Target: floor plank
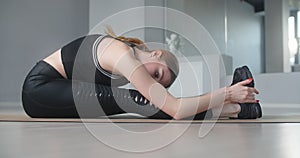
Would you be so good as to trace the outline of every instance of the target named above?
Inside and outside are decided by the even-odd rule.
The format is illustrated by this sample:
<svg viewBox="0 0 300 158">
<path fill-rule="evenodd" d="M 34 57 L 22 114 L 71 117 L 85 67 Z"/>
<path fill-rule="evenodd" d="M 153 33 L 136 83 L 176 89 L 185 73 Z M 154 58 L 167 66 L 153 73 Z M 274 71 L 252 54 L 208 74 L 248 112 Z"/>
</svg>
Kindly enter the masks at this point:
<svg viewBox="0 0 300 158">
<path fill-rule="evenodd" d="M 259 123 L 249 123 L 245 124 L 233 123 L 217 123 L 211 131 L 204 137 L 200 139 L 198 135 L 201 124 L 166 124 L 144 123 L 137 124 L 135 123 L 116 123 L 112 124 L 104 123 L 85 123 L 43 122 L 0 122 L 0 157 L 17 157 L 28 158 L 41 157 L 45 158 L 62 157 L 82 158 L 83 157 L 119 157 L 126 158 L 143 157 L 147 158 L 168 157 L 181 157 L 185 156 L 192 157 L 225 157 L 236 158 L 247 157 L 251 158 L 255 157 L 278 158 L 286 157 L 293 158 L 300 157 L 300 123 L 275 123 L 271 124 Z M 150 150 L 148 152 L 136 153 L 131 151 L 138 151 L 146 148 Z M 170 141 L 169 137 L 176 136 L 174 140 Z M 128 132 L 132 134 L 124 134 L 124 130 Z M 126 146 L 128 151 L 122 151 Z M 140 136 L 138 134 L 146 134 Z"/>
</svg>

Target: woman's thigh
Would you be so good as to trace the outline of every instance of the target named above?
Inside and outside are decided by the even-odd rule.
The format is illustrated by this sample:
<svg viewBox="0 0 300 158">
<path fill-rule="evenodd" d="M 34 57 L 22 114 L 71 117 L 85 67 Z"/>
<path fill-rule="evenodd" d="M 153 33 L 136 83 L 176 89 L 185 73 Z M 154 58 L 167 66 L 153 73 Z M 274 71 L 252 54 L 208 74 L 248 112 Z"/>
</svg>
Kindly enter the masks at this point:
<svg viewBox="0 0 300 158">
<path fill-rule="evenodd" d="M 24 109 L 29 116 L 34 117 L 78 117 L 74 103 L 72 93 L 72 81 L 65 79 L 50 65 L 43 61 L 40 61 L 34 66 L 27 76 L 24 82 L 22 92 L 22 101 Z"/>
</svg>

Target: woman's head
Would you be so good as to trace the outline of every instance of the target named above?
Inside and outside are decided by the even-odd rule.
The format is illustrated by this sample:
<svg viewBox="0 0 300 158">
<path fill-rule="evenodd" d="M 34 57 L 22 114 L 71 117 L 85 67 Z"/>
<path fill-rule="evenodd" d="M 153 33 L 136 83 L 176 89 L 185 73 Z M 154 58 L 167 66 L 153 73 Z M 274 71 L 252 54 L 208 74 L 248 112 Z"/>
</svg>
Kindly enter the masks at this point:
<svg viewBox="0 0 300 158">
<path fill-rule="evenodd" d="M 162 84 L 163 86 L 168 87 L 174 82 L 179 72 L 179 66 L 177 58 L 170 52 L 166 50 L 165 50 L 157 49 L 159 50 L 146 51 L 149 55 L 151 57 L 141 58 L 141 61 L 146 69 L 152 77 L 153 78 L 158 82 Z"/>
<path fill-rule="evenodd" d="M 135 45 L 136 45 L 137 50 L 136 48 L 138 54 L 142 54 L 147 57 L 140 58 L 144 66 L 148 72 L 152 77 L 154 79 L 165 87 L 169 87 L 175 80 L 179 72 L 179 64 L 177 59 L 175 55 L 170 52 L 166 50 L 159 49 L 155 50 L 148 50 L 148 48 L 146 44 L 141 40 L 136 38 L 130 38 L 122 36 L 116 36 L 111 27 L 107 26 L 105 32 L 109 35 L 118 39 L 122 41 L 131 43 Z"/>
<path fill-rule="evenodd" d="M 165 62 L 167 66 L 169 71 L 170 71 L 171 77 L 170 83 L 165 87 L 167 87 L 171 86 L 171 85 L 175 80 L 177 77 L 179 73 L 179 64 L 177 59 L 176 56 L 169 51 L 165 50 L 159 50 L 163 52 L 161 59 L 161 60 Z"/>
</svg>

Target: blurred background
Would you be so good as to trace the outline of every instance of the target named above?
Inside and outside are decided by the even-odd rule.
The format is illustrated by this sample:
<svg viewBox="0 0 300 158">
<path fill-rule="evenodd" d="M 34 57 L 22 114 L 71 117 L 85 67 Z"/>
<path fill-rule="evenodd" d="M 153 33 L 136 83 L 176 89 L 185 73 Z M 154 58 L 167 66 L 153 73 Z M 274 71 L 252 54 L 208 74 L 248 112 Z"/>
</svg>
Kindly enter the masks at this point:
<svg viewBox="0 0 300 158">
<path fill-rule="evenodd" d="M 185 95 L 204 93 L 221 86 L 225 83 L 229 84 L 234 68 L 247 64 L 255 75 L 257 88 L 263 92 L 258 98 L 265 103 L 264 107 L 283 108 L 287 111 L 299 112 L 300 106 L 300 73 L 299 59 L 300 17 L 299 9 L 300 5 L 300 0 L 150 0 L 71 0 L 0 0 L 0 6 L 0 109 L 21 109 L 21 93 L 22 83 L 28 72 L 36 62 L 44 58 L 71 40 L 89 33 L 103 33 L 102 27 L 97 25 L 119 12 L 137 7 L 154 6 L 171 8 L 179 11 L 193 18 L 205 28 L 211 36 L 219 50 L 218 55 L 213 56 L 208 52 L 198 50 L 192 42 L 183 35 L 176 32 L 168 31 L 168 26 L 171 26 L 175 19 L 169 19 L 167 10 L 162 12 L 154 12 L 146 10 L 138 15 L 116 20 L 124 25 L 112 25 L 117 34 L 121 34 L 138 37 L 147 42 L 165 43 L 169 49 L 171 45 L 168 41 L 172 40 L 177 42 L 176 49 L 179 56 L 184 57 L 180 59 L 183 70 L 195 69 L 196 78 L 198 87 L 192 90 L 194 83 L 187 79 L 180 79 L 187 87 Z M 125 32 L 121 29 L 130 23 L 135 23 L 151 25 L 153 23 L 160 23 L 167 29 L 159 29 L 154 27 L 144 28 L 138 28 Z M 207 62 L 215 63 L 214 71 L 210 72 Z M 211 78 L 221 78 L 216 84 Z M 189 24 L 183 23 L 181 28 L 187 28 Z M 176 85 L 171 92 L 176 93 Z M 186 32 L 193 32 L 198 30 L 186 30 Z M 195 38 L 201 38 L 196 35 Z"/>
</svg>

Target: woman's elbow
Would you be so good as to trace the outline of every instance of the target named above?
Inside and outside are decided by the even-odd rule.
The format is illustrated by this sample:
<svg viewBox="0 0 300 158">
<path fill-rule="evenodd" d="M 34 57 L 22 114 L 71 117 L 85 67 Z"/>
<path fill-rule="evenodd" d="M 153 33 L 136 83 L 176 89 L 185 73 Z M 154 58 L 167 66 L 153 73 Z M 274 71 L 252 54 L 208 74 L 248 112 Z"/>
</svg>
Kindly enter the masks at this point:
<svg viewBox="0 0 300 158">
<path fill-rule="evenodd" d="M 178 102 L 171 104 L 170 108 L 167 109 L 169 109 L 168 112 L 169 110 L 169 115 L 175 120 L 180 120 L 184 118 L 182 112 L 179 111 L 179 104 L 177 104 Z"/>
<path fill-rule="evenodd" d="M 176 113 L 173 115 L 172 116 L 173 119 L 176 120 L 181 120 L 187 117 L 187 116 L 178 112 L 179 113 Z"/>
<path fill-rule="evenodd" d="M 171 117 L 175 120 L 181 120 L 183 118 L 178 116 L 178 115 L 176 115 Z"/>
<path fill-rule="evenodd" d="M 168 98 L 164 105 L 159 109 L 161 110 L 168 115 L 173 119 L 175 120 L 179 120 L 183 118 L 184 117 L 179 116 L 182 114 L 179 114 L 180 100 L 178 98 L 174 98 L 174 97 L 172 98 Z"/>
</svg>

